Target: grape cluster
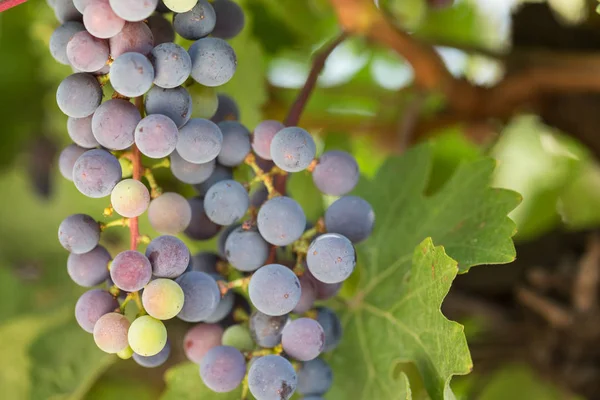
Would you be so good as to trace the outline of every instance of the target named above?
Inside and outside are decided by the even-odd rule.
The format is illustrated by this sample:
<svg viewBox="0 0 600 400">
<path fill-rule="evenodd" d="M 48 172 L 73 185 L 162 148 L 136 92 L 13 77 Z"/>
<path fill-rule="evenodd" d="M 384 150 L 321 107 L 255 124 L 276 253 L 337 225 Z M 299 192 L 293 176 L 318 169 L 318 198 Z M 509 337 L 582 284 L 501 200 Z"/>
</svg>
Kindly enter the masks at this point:
<svg viewBox="0 0 600 400">
<path fill-rule="evenodd" d="M 67 131 L 73 142 L 60 154 L 59 171 L 87 197 L 111 199 L 105 217 L 117 214 L 123 218 L 101 223 L 84 214 L 72 214 L 61 223 L 58 233 L 61 245 L 70 252 L 66 268 L 74 283 L 91 289 L 78 298 L 74 317 L 102 351 L 133 359 L 142 367 L 158 367 L 168 359 L 171 347 L 164 321 L 175 317 L 193 324 L 182 341 L 186 356 L 198 366 L 204 385 L 217 392 L 229 392 L 243 384 L 258 400 L 287 399 L 297 390 L 308 399 L 319 399 L 332 384 L 332 370 L 318 355 L 335 348 L 343 335 L 340 321 L 332 310 L 317 303 L 335 296 L 356 265 L 355 243 L 365 240 L 374 228 L 374 212 L 365 200 L 348 194 L 359 182 L 358 164 L 349 153 L 331 150 L 317 158 L 315 141 L 305 129 L 270 120 L 262 122 L 251 132 L 239 122 L 239 111 L 233 99 L 209 91 L 231 80 L 237 65 L 235 52 L 225 39 L 234 38 L 244 27 L 243 9 L 230 0 L 56 0 L 51 3 L 61 24 L 52 35 L 49 48 L 56 61 L 72 66 L 74 73 L 60 82 L 56 97 L 59 108 L 68 116 Z M 286 175 L 308 170 L 321 193 L 338 197 L 318 221 L 309 222 L 297 201 L 285 195 Z M 151 170 L 169 166 L 175 178 L 194 187 L 199 196 L 187 199 L 175 192 L 162 193 Z M 115 226 L 130 227 L 132 247 L 113 256 L 100 243 L 102 230 Z M 177 234 L 183 234 L 191 240 L 208 240 L 218 235 L 218 252 L 203 252 L 193 255 Z M 153 239 L 138 233 L 138 218 L 145 213 L 159 236 Z M 233 169 L 245 164 L 253 170 L 255 179 L 241 183 L 233 179 Z M 173 42 L 177 35 L 194 42 L 187 50 Z M 124 313 L 130 301 L 137 306 L 137 316 L 131 320 Z M 204 98 L 197 102 L 190 93 L 204 92 Z M 172 25 L 164 16 L 173 11 Z M 144 252 L 138 251 L 139 244 L 148 244 Z"/>
</svg>

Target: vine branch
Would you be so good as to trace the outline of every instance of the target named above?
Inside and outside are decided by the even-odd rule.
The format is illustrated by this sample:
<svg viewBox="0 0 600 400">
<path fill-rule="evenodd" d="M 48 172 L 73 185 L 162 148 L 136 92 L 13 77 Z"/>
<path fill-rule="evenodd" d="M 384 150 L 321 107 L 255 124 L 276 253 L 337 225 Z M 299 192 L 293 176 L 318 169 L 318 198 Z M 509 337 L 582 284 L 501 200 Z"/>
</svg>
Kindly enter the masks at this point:
<svg viewBox="0 0 600 400">
<path fill-rule="evenodd" d="M 139 150 L 135 144 L 133 144 L 131 153 L 132 169 L 133 170 L 132 174 L 133 179 L 137 180 L 141 180 L 144 170 L 141 159 L 141 154 Z M 130 250 L 137 250 L 140 235 L 139 231 L 138 216 L 130 219 L 129 223 L 130 239 Z M 143 118 L 143 97 L 141 96 L 135 98 L 135 105 L 138 109 Z"/>
</svg>

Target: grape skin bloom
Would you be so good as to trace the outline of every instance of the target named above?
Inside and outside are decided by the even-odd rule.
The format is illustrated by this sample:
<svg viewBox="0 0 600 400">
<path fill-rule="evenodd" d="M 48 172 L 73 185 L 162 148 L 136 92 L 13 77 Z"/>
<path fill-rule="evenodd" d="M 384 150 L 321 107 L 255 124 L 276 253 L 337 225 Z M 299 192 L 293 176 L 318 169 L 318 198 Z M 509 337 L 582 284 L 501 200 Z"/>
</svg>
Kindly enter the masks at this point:
<svg viewBox="0 0 600 400">
<path fill-rule="evenodd" d="M 171 349 L 170 343 L 167 339 L 167 343 L 159 353 L 153 356 L 148 356 L 148 357 L 140 355 L 136 353 L 133 354 L 133 358 L 136 363 L 141 366 L 147 368 L 155 368 L 160 366 L 166 362 L 170 355 Z"/>
<path fill-rule="evenodd" d="M 375 215 L 371 206 L 368 202 L 361 198 L 356 196 L 344 196 L 337 200 L 329 206 L 325 213 L 325 224 L 328 232 L 341 234 L 347 238 L 353 243 L 358 243 L 368 238 L 372 232 L 375 220 Z"/>
<path fill-rule="evenodd" d="M 287 172 L 298 172 L 307 168 L 313 160 L 316 154 L 316 145 L 311 135 L 304 129 L 297 127 L 287 127 L 276 133 L 271 142 L 270 151 L 271 158 L 278 167 Z"/>
<path fill-rule="evenodd" d="M 98 289 L 92 289 L 81 295 L 75 306 L 75 316 L 78 323 L 82 329 L 89 333 L 93 333 L 96 322 L 104 315 L 113 311 L 119 307 L 119 303 L 117 301 L 111 294 L 104 290 Z"/>
<path fill-rule="evenodd" d="M 151 52 L 150 59 L 153 63 L 155 71 L 155 75 L 154 84 L 163 88 L 174 88 L 185 83 L 191 72 L 191 59 L 187 51 L 182 47 L 174 43 L 167 42 L 156 46 Z"/>
<path fill-rule="evenodd" d="M 190 253 L 188 248 L 185 243 L 175 236 L 163 235 L 152 240 L 147 247 L 145 254 L 152 266 L 154 276 L 164 278 L 175 278 L 184 273 L 190 261 Z"/>
<path fill-rule="evenodd" d="M 267 120 L 262 122 L 255 128 L 252 143 L 252 147 L 255 153 L 260 157 L 266 160 L 272 160 L 270 149 L 272 140 L 277 133 L 286 127 L 281 122 L 273 120 Z"/>
<path fill-rule="evenodd" d="M 298 392 L 304 395 L 323 395 L 329 390 L 333 382 L 333 373 L 331 368 L 325 361 L 320 358 L 315 359 L 310 361 L 304 362 L 298 372 Z"/>
<path fill-rule="evenodd" d="M 325 335 L 323 329 L 317 321 L 309 318 L 300 318 L 291 322 L 284 327 L 282 334 L 282 345 L 285 352 L 290 356 L 300 361 L 309 361 L 315 359 L 323 351 L 325 340 Z"/>
<path fill-rule="evenodd" d="M 135 128 L 134 135 L 135 142 L 141 153 L 150 158 L 158 159 L 169 156 L 176 148 L 178 137 L 178 130 L 176 125 L 169 117 L 159 114 L 153 114 L 141 119 Z"/>
<path fill-rule="evenodd" d="M 116 256 L 111 265 L 110 272 L 111 279 L 118 288 L 127 292 L 134 292 L 140 290 L 149 283 L 152 275 L 152 268 L 148 259 L 142 254 L 133 250 L 128 250 L 120 253 Z"/>
<path fill-rule="evenodd" d="M 277 355 L 268 355 L 259 358 L 254 361 L 249 369 L 248 382 L 250 391 L 255 398 L 262 400 L 285 400 L 290 399 L 297 387 L 297 375 L 293 367 L 289 361 L 282 357 Z"/>
<path fill-rule="evenodd" d="M 87 117 L 81 118 L 73 118 L 69 117 L 67 121 L 67 131 L 70 137 L 74 143 L 83 148 L 90 149 L 99 146 L 98 142 L 95 138 L 92 131 L 92 121 L 93 115 Z"/>
<path fill-rule="evenodd" d="M 170 167 L 173 174 L 177 179 L 185 183 L 192 184 L 199 184 L 209 179 L 215 169 L 216 164 L 214 160 L 204 163 L 199 164 L 195 163 L 191 163 L 185 160 L 175 151 L 171 154 L 170 159 L 171 163 Z"/>
<path fill-rule="evenodd" d="M 188 51 L 192 61 L 192 66 L 191 77 L 197 82 L 205 86 L 214 87 L 223 85 L 231 79 L 236 71 L 237 61 L 236 55 L 233 49 L 225 40 L 212 37 L 207 37 L 198 40 L 191 45 Z"/>
<path fill-rule="evenodd" d="M 96 345 L 103 351 L 110 354 L 115 354 L 127 348 L 128 344 L 128 331 L 130 327 L 130 324 L 126 317 L 121 314 L 114 312 L 103 315 L 103 316 L 98 319 L 94 327 L 93 334 Z"/>
<path fill-rule="evenodd" d="M 83 254 L 88 252 L 95 248 L 98 244 L 100 239 L 100 228 L 98 222 L 89 216 L 84 214 L 74 214 L 62 221 L 59 227 L 58 234 L 59 240 L 62 246 L 68 251 L 74 254 Z"/>
<path fill-rule="evenodd" d="M 215 280 L 209 275 L 202 272 L 193 271 L 185 273 L 175 280 L 184 292 L 185 301 L 182 309 L 178 315 L 179 318 L 187 322 L 199 322 L 209 317 L 216 310 L 221 298 L 220 290 Z"/>
<path fill-rule="evenodd" d="M 140 114 L 136 107 L 130 102 L 122 99 L 111 99 L 99 106 L 92 118 L 92 131 L 98 143 L 107 148 L 113 150 L 123 150 L 131 146 L 134 142 L 134 131 L 141 118 Z"/>
<path fill-rule="evenodd" d="M 246 230 L 242 228 L 238 228 L 230 233 L 225 243 L 225 250 L 226 258 L 233 267 L 241 271 L 247 272 L 254 271 L 264 265 L 269 255 L 270 248 L 269 245 L 255 229 Z"/>
<path fill-rule="evenodd" d="M 83 118 L 93 114 L 100 104 L 102 97 L 102 89 L 94 76 L 87 73 L 76 73 L 69 76 L 62 81 L 58 87 L 56 94 L 57 103 L 61 111 L 68 116 L 74 118 Z"/>
<path fill-rule="evenodd" d="M 206 353 L 213 348 L 221 345 L 222 337 L 224 332 L 222 327 L 217 324 L 213 324 L 199 323 L 188 330 L 183 341 L 183 346 L 186 357 L 191 361 L 197 364 L 199 364 Z"/>
<path fill-rule="evenodd" d="M 180 128 L 187 124 L 191 117 L 192 111 L 192 99 L 189 93 L 185 88 L 180 86 L 170 89 L 162 88 L 158 86 L 153 86 L 145 96 L 144 103 L 147 115 L 157 114 L 161 114 L 168 117 Z"/>
<path fill-rule="evenodd" d="M 175 282 L 169 279 L 160 278 L 152 281 L 145 287 L 142 296 L 142 301 L 144 308 L 151 317 L 162 320 L 167 320 L 176 316 L 184 305 L 184 293 L 180 286 Z"/>
<path fill-rule="evenodd" d="M 230 392 L 240 385 L 246 373 L 246 360 L 240 351 L 233 347 L 227 346 L 218 346 L 209 350 L 203 358 L 200 364 L 200 375 L 205 385 L 215 392 L 220 393 Z"/>
<path fill-rule="evenodd" d="M 323 193 L 330 195 L 339 196 L 344 195 L 352 191 L 358 182 L 359 178 L 359 169 L 356 160 L 349 153 L 334 150 L 324 153 L 320 158 L 318 163 L 312 173 L 313 180 L 318 189 Z"/>
<path fill-rule="evenodd" d="M 204 204 L 205 211 L 209 219 L 215 223 L 221 225 L 231 225 L 239 219 L 244 216 L 249 206 L 249 197 L 247 191 L 239 182 L 232 180 L 224 180 L 212 186 L 205 195 Z"/>
<path fill-rule="evenodd" d="M 73 181 L 73 169 L 76 162 L 79 157 L 87 151 L 87 150 L 75 144 L 71 144 L 61 151 L 59 158 L 58 163 L 59 170 L 62 176 L 70 181 Z"/>
<path fill-rule="evenodd" d="M 208 120 L 196 118 L 198 119 L 192 119 L 184 126 L 180 129 L 179 136 L 179 140 L 176 148 L 180 156 L 187 161 L 193 163 L 206 163 L 216 158 L 221 150 L 222 146 L 223 138 L 222 132 L 216 124 Z"/>
<path fill-rule="evenodd" d="M 142 95 L 148 91 L 151 87 L 154 79 L 154 70 L 152 64 L 143 54 L 132 52 L 120 54 L 111 65 L 110 74 L 110 81 L 114 89 L 121 95 L 129 97 L 137 97 Z"/>
<path fill-rule="evenodd" d="M 92 250 L 83 254 L 70 254 L 67 260 L 67 270 L 69 275 L 74 282 L 80 286 L 86 287 L 90 287 L 98 285 L 103 282 L 109 277 L 108 264 L 111 258 L 109 252 L 102 246 L 98 245 Z"/>
<path fill-rule="evenodd" d="M 243 125 L 236 121 L 225 121 L 218 124 L 223 136 L 222 148 L 217 158 L 219 164 L 229 167 L 237 166 L 243 163 L 251 148 L 250 139 L 250 132 Z"/>
<path fill-rule="evenodd" d="M 288 315 L 286 314 L 279 316 L 271 316 L 255 310 L 250 317 L 249 327 L 254 341 L 260 346 L 266 348 L 273 348 L 280 344 L 283 330 L 288 320 Z"/>
<path fill-rule="evenodd" d="M 154 229 L 161 233 L 168 234 L 177 234 L 184 231 L 190 223 L 192 218 L 192 211 L 189 203 L 184 197 L 177 193 L 171 192 L 167 192 L 152 200 L 148 209 L 148 216 L 150 223 Z"/>
<path fill-rule="evenodd" d="M 248 290 L 250 299 L 253 305 L 260 311 L 265 314 L 273 316 L 278 316 L 286 314 L 292 311 L 296 306 L 300 298 L 300 284 L 298 279 L 294 273 L 288 268 L 279 264 L 269 264 L 258 269 L 251 277 Z"/>
<path fill-rule="evenodd" d="M 196 40 L 206 36 L 212 32 L 216 22 L 216 14 L 211 4 L 205 0 L 199 0 L 197 4 L 188 12 L 175 14 L 173 20 L 173 26 L 175 31 L 184 38 L 190 40 Z"/>
<path fill-rule="evenodd" d="M 356 263 L 356 254 L 352 243 L 345 237 L 339 234 L 333 233 L 328 233 L 317 237 L 311 244 L 308 249 L 306 262 L 311 273 L 316 279 L 325 283 L 333 284 L 341 282 L 347 279 L 353 273 Z"/>
<path fill-rule="evenodd" d="M 257 218 L 257 225 L 260 233 L 267 242 L 277 246 L 285 246 L 290 244 L 299 239 L 302 235 L 306 226 L 306 217 L 302 208 L 296 201 L 288 197 L 280 196 L 269 200 L 263 204 L 259 211 Z"/>
</svg>

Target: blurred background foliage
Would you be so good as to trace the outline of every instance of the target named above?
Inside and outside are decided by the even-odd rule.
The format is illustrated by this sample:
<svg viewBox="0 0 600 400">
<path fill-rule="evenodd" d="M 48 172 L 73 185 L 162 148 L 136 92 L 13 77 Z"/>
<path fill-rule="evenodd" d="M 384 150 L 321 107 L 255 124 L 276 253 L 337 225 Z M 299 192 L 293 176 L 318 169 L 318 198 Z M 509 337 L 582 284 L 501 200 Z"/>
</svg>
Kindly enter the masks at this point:
<svg viewBox="0 0 600 400">
<path fill-rule="evenodd" d="M 72 312 L 76 299 L 84 291 L 69 280 L 65 267 L 67 254 L 57 242 L 56 233 L 60 221 L 72 212 L 84 212 L 100 220 L 107 201 L 86 198 L 60 176 L 55 164 L 59 150 L 69 143 L 65 119 L 54 102 L 57 84 L 72 71 L 54 62 L 47 48 L 51 33 L 58 25 L 50 8 L 41 0 L 32 0 L 0 15 L 0 119 L 3 128 L 0 149 L 0 211 L 0 386 L 4 399 L 111 399 L 115 398 L 158 399 L 162 392 L 164 367 L 156 371 L 142 370 L 131 361 L 120 361 L 97 350 L 89 336 L 77 327 Z M 597 227 L 600 222 L 600 167 L 588 149 L 567 133 L 546 125 L 534 114 L 522 114 L 503 126 L 452 125 L 427 135 L 434 144 L 435 159 L 430 191 L 439 189 L 459 163 L 488 154 L 499 160 L 494 185 L 516 190 L 523 195 L 523 203 L 510 215 L 518 224 L 517 242 L 528 242 L 556 230 L 578 231 Z M 420 114 L 435 114 L 445 101 L 435 94 L 425 96 L 412 86 L 413 70 L 397 54 L 355 37 L 340 45 L 329 58 L 300 123 L 317 137 L 320 150 L 339 147 L 355 155 L 365 176 L 372 176 L 387 155 L 404 151 L 403 139 L 417 102 Z M 234 96 L 241 110 L 241 121 L 251 129 L 263 118 L 283 119 L 309 72 L 311 55 L 340 31 L 328 0 L 240 0 L 248 18 L 244 32 L 231 42 L 238 55 L 239 66 L 234 80 L 218 90 Z M 491 85 L 503 76 L 503 66 L 495 59 L 468 50 L 474 48 L 501 51 L 511 47 L 511 13 L 521 5 L 519 0 L 457 0 L 452 7 L 436 10 L 424 0 L 379 1 L 396 25 L 421 38 L 441 45 L 436 47 L 452 74 L 482 85 Z M 506 365 L 488 374 L 479 374 L 475 365 L 475 374 L 455 380 L 453 387 L 460 398 L 495 399 L 559 399 L 566 395 L 526 365 Z M 296 174 L 289 184 L 290 192 L 302 202 L 310 219 L 318 219 L 329 199 L 319 196 L 308 175 Z M 552 11 L 562 22 L 584 24 L 589 4 L 582 0 L 547 0 Z M 109 229 L 102 239 L 112 253 L 126 246 L 126 232 Z M 187 242 L 194 251 L 214 247 L 214 243 Z M 164 187 L 172 185 L 167 171 L 157 177 Z M 141 218 L 141 231 L 153 235 L 145 216 Z M 182 360 L 181 351 L 176 351 L 170 365 Z M 191 188 L 178 188 L 191 197 Z"/>
</svg>

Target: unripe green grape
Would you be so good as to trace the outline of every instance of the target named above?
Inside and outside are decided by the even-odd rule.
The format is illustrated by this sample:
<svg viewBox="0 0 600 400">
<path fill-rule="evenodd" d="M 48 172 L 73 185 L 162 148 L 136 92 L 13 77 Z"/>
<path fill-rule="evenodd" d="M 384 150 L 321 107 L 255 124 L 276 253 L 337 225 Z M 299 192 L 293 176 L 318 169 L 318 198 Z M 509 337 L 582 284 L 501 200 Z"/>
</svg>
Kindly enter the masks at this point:
<svg viewBox="0 0 600 400">
<path fill-rule="evenodd" d="M 124 217 L 131 218 L 138 217 L 146 211 L 150 202 L 150 195 L 148 190 L 144 184 L 138 180 L 132 179 L 126 179 L 119 182 L 113 189 L 111 193 L 111 203 L 115 211 L 120 215 Z"/>
<path fill-rule="evenodd" d="M 148 357 L 159 353 L 165 346 L 167 339 L 167 330 L 163 323 L 159 320 L 148 315 L 144 315 L 134 320 L 129 329 L 128 334 L 128 338 L 129 344 L 135 353 Z"/>
<path fill-rule="evenodd" d="M 174 12 L 179 13 L 183 13 L 189 11 L 197 4 L 198 0 L 163 0 L 163 2 L 167 8 Z"/>
<path fill-rule="evenodd" d="M 162 320 L 170 319 L 176 316 L 183 306 L 184 300 L 184 293 L 180 286 L 173 280 L 160 278 L 152 281 L 145 287 L 142 296 L 143 305 L 148 314 L 153 317 Z"/>
<path fill-rule="evenodd" d="M 130 324 L 127 318 L 121 314 L 113 312 L 104 315 L 95 323 L 93 334 L 96 345 L 103 351 L 107 353 L 114 354 L 126 349 L 128 345 L 128 329 L 130 328 Z"/>
<path fill-rule="evenodd" d="M 125 360 L 130 359 L 133 355 L 134 353 L 131 347 L 128 345 L 125 349 L 118 352 L 117 351 L 117 356 L 122 359 Z"/>
<path fill-rule="evenodd" d="M 242 325 L 232 325 L 224 331 L 222 339 L 222 345 L 234 347 L 241 351 L 251 351 L 254 349 L 255 345 L 250 332 L 248 328 Z"/>
</svg>

